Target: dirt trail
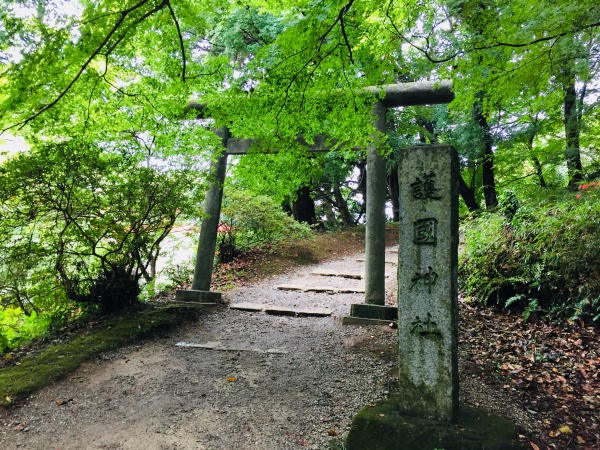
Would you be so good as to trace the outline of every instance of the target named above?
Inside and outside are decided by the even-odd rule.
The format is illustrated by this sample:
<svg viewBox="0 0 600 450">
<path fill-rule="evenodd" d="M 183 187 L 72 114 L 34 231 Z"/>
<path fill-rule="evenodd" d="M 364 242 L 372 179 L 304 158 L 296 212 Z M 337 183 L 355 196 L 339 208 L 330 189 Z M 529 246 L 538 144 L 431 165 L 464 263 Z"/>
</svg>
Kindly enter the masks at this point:
<svg viewBox="0 0 600 450">
<path fill-rule="evenodd" d="M 397 357 L 395 330 L 385 326 L 376 327 L 340 326 L 338 318 L 349 313 L 349 304 L 363 301 L 364 294 L 328 294 L 309 292 L 288 292 L 275 289 L 279 284 L 299 284 L 344 288 L 361 286 L 365 281 L 310 275 L 310 271 L 326 269 L 349 273 L 362 273 L 365 265 L 355 256 L 307 267 L 226 293 L 225 300 L 232 303 L 249 302 L 269 305 L 333 309 L 332 315 L 324 318 L 275 316 L 220 307 L 202 316 L 198 322 L 147 343 L 122 349 L 87 363 L 61 381 L 31 396 L 23 406 L 0 412 L 0 449 L 257 449 L 274 450 L 303 448 L 322 449 L 348 432 L 352 417 L 360 408 L 375 400 L 387 397 L 394 385 L 395 362 Z M 474 403 L 480 398 L 486 402 L 510 403 L 472 377 L 465 376 L 463 393 Z M 222 348 L 237 349 L 228 351 L 176 346 L 178 342 L 204 344 L 211 342 Z M 386 268 L 390 299 L 395 288 L 395 264 L 387 263 Z M 386 260 L 397 259 L 397 254 L 389 247 Z"/>
</svg>

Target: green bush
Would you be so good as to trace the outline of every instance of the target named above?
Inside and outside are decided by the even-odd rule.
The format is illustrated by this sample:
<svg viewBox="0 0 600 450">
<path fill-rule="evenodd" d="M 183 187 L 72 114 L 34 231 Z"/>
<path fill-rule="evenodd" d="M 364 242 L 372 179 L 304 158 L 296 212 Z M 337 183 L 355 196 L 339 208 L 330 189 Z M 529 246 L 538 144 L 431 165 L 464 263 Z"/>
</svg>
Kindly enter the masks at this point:
<svg viewBox="0 0 600 450">
<path fill-rule="evenodd" d="M 600 267 L 597 263 L 600 259 L 600 193 L 586 185 L 579 192 L 566 194 L 551 203 L 543 202 L 535 206 L 521 205 L 512 217 L 504 211 L 484 214 L 465 223 L 466 235 L 466 247 L 461 259 L 459 270 L 460 281 L 465 294 L 480 301 L 502 307 L 521 307 L 526 318 L 534 311 L 542 311 L 551 316 L 595 320 L 600 319 Z"/>
<path fill-rule="evenodd" d="M 218 246 L 218 257 L 220 262 L 229 262 L 243 251 L 256 246 L 262 247 L 274 245 L 285 241 L 308 239 L 311 235 L 311 228 L 306 224 L 297 222 L 285 212 L 270 197 L 262 195 L 255 195 L 250 191 L 245 190 L 232 186 L 225 189 L 225 195 L 221 215 L 221 225 L 219 229 Z"/>
<path fill-rule="evenodd" d="M 19 307 L 28 316 L 34 311 L 69 316 L 67 305 L 86 303 L 105 311 L 113 311 L 134 304 L 138 299 L 140 280 L 150 281 L 154 277 L 153 268 L 162 243 L 181 214 L 196 215 L 200 199 L 197 193 L 204 190 L 189 188 L 198 185 L 198 174 L 190 170 L 169 167 L 166 161 L 158 167 L 152 167 L 139 156 L 124 149 L 109 149 L 79 141 L 39 145 L 0 165 L 0 302 L 0 307 Z"/>
</svg>

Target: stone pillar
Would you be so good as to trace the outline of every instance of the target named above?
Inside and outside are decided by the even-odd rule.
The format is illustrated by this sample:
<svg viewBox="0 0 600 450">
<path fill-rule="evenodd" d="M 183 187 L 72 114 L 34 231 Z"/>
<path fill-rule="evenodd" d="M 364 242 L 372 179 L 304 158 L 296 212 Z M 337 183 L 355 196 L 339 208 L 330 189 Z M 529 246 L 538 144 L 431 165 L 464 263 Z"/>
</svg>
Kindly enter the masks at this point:
<svg viewBox="0 0 600 450">
<path fill-rule="evenodd" d="M 367 147 L 367 190 L 365 268 L 365 304 L 385 305 L 385 213 L 386 191 L 386 164 L 379 152 L 381 148 L 377 141 Z M 378 132 L 386 133 L 386 107 L 380 102 L 376 102 L 373 108 L 373 122 Z"/>
<path fill-rule="evenodd" d="M 217 235 L 219 223 L 223 192 L 223 184 L 225 180 L 227 161 L 227 156 L 225 152 L 230 134 L 228 128 L 224 127 L 214 131 L 222 140 L 222 147 L 216 150 L 217 159 L 211 162 L 210 171 L 210 176 L 212 183 L 205 197 L 203 211 L 207 216 L 202 219 L 201 228 L 197 250 L 193 281 L 191 290 L 177 290 L 176 299 L 186 301 L 214 301 L 220 299 L 220 293 L 210 292 L 210 286 L 216 247 Z"/>
<path fill-rule="evenodd" d="M 458 361 L 457 357 L 458 323 L 457 279 L 458 265 L 458 157 L 453 147 L 441 145 L 428 145 L 401 149 L 398 166 L 400 190 L 400 234 L 398 279 L 399 397 L 400 409 L 413 416 L 444 421 L 454 421 L 458 413 Z"/>
</svg>

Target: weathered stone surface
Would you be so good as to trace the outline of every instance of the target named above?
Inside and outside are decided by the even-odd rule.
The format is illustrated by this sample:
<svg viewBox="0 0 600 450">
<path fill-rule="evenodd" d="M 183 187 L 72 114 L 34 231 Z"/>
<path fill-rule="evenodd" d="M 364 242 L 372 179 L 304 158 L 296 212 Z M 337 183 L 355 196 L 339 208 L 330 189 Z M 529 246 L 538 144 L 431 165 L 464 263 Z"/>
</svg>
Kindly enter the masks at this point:
<svg viewBox="0 0 600 450">
<path fill-rule="evenodd" d="M 308 308 L 295 308 L 272 306 L 268 306 L 263 309 L 268 314 L 277 315 L 300 316 L 306 316 L 323 317 L 328 316 L 332 314 L 332 310 L 324 308 L 306 309 Z"/>
<path fill-rule="evenodd" d="M 337 289 L 332 287 L 314 286 L 307 286 L 304 288 L 304 292 L 313 292 L 320 293 L 333 294 L 337 292 Z"/>
<path fill-rule="evenodd" d="M 395 260 L 391 259 L 385 259 L 385 263 L 388 264 L 396 265 L 399 263 Z M 359 262 L 365 262 L 365 258 L 357 258 L 356 261 Z"/>
<path fill-rule="evenodd" d="M 438 81 L 423 81 L 375 86 L 365 88 L 365 93 L 370 93 L 375 95 L 385 107 L 394 107 L 449 103 L 454 99 L 453 84 L 451 80 L 440 80 Z M 206 105 L 196 100 L 190 100 L 186 106 L 186 110 L 195 110 L 197 113 L 197 118 L 209 118 L 206 114 Z M 334 90 L 332 95 L 336 95 Z"/>
<path fill-rule="evenodd" d="M 372 319 L 359 317 L 347 316 L 342 316 L 340 321 L 341 325 L 351 325 L 374 326 L 388 326 L 396 324 L 394 321 L 377 319 Z"/>
<path fill-rule="evenodd" d="M 362 274 L 348 273 L 336 272 L 338 271 L 332 270 L 321 270 L 319 271 L 314 271 L 309 273 L 312 275 L 319 276 L 336 277 L 352 279 L 356 279 L 359 280 L 363 278 Z"/>
<path fill-rule="evenodd" d="M 202 220 L 200 233 L 196 255 L 196 260 L 192 285 L 192 290 L 205 291 L 209 291 L 210 289 L 217 237 L 217 232 L 220 219 L 220 215 L 223 192 L 223 184 L 225 179 L 227 163 L 227 156 L 224 152 L 230 135 L 229 130 L 225 127 L 216 130 L 215 133 L 222 138 L 222 147 L 215 150 L 215 155 L 217 159 L 211 163 L 210 172 L 211 176 L 215 178 L 206 195 L 203 207 L 204 213 L 207 215 Z"/>
<path fill-rule="evenodd" d="M 365 304 L 385 305 L 385 208 L 387 188 L 386 183 L 386 163 L 381 154 L 381 138 L 377 135 L 375 141 L 367 147 L 367 189 L 365 249 Z M 380 101 L 373 105 L 373 122 L 377 131 L 384 136 L 386 131 L 386 108 Z"/>
<path fill-rule="evenodd" d="M 400 192 L 400 254 L 398 275 L 399 383 L 399 406 L 404 412 L 418 417 L 451 421 L 455 419 L 458 411 L 458 361 L 457 357 L 458 319 L 457 285 L 458 249 L 458 157 L 453 147 L 436 145 L 412 147 L 401 150 L 398 164 Z"/>
<path fill-rule="evenodd" d="M 212 303 L 216 303 L 221 301 L 221 293 L 217 292 L 206 291 L 198 290 L 176 290 L 176 300 L 183 302 Z"/>
<path fill-rule="evenodd" d="M 217 341 L 211 341 L 204 344 L 197 343 L 179 342 L 174 345 L 181 347 L 186 347 L 206 349 L 217 350 L 228 350 L 221 342 Z"/>
<path fill-rule="evenodd" d="M 436 449 L 453 450 L 517 450 L 526 448 L 519 440 L 517 427 L 510 421 L 467 406 L 461 407 L 457 422 L 453 424 L 443 421 L 438 421 L 404 415 L 402 409 L 396 398 L 386 401 L 378 402 L 376 406 L 366 406 L 354 418 L 346 443 L 347 450 L 432 450 Z"/>
<path fill-rule="evenodd" d="M 291 291 L 299 291 L 301 292 L 305 290 L 305 286 L 299 285 L 295 285 L 287 284 L 285 285 L 280 285 L 276 286 L 277 291 L 278 290 Z"/>
<path fill-rule="evenodd" d="M 258 312 L 263 310 L 265 306 L 264 304 L 244 303 L 234 303 L 229 305 L 230 309 L 234 309 L 246 311 L 254 311 Z"/>
<path fill-rule="evenodd" d="M 288 354 L 289 352 L 284 349 L 272 348 L 264 350 L 254 347 L 232 346 L 225 346 L 222 342 L 218 341 L 213 341 L 203 344 L 198 343 L 180 342 L 174 344 L 179 347 L 190 348 L 195 348 L 219 351 L 230 351 L 237 352 L 248 351 L 260 353 L 274 354 L 279 355 Z"/>
<path fill-rule="evenodd" d="M 288 291 L 307 292 L 311 292 L 331 294 L 365 293 L 365 289 L 360 287 L 354 288 L 339 288 L 323 286 L 314 286 L 292 285 L 280 285 L 275 288 L 281 290 Z"/>
<path fill-rule="evenodd" d="M 398 314 L 398 307 L 393 306 L 362 304 L 351 304 L 350 314 L 352 317 L 356 317 L 373 319 L 377 319 L 389 321 L 393 321 L 397 320 Z"/>
<path fill-rule="evenodd" d="M 363 288 L 358 287 L 356 288 L 336 288 L 333 293 L 340 294 L 344 294 L 361 293 L 365 293 L 365 289 Z"/>
</svg>

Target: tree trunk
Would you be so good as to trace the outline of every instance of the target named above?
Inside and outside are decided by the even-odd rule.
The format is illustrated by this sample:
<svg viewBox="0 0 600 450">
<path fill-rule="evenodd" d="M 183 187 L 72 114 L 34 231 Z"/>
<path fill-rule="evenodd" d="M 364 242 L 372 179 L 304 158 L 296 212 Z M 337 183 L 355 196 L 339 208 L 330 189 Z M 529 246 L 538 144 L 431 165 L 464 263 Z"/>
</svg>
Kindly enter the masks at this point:
<svg viewBox="0 0 600 450">
<path fill-rule="evenodd" d="M 292 205 L 292 211 L 294 219 L 300 222 L 308 223 L 310 225 L 314 225 L 316 222 L 316 214 L 314 200 L 310 195 L 310 189 L 306 186 L 304 186 L 297 191 L 297 198 Z"/>
<path fill-rule="evenodd" d="M 463 178 L 461 174 L 459 177 L 459 192 L 463 199 L 469 211 L 472 212 L 478 210 L 479 206 L 476 201 L 475 196 L 474 188 L 467 185 Z"/>
<path fill-rule="evenodd" d="M 486 208 L 492 208 L 498 205 L 497 195 L 495 186 L 494 167 L 493 139 L 489 125 L 486 118 L 483 113 L 483 105 L 480 99 L 473 107 L 473 115 L 475 120 L 482 130 L 484 137 L 484 151 L 482 165 L 482 178 L 484 195 L 486 206 Z"/>
<path fill-rule="evenodd" d="M 568 73 L 568 82 L 563 85 L 564 97 L 564 119 L 566 142 L 565 156 L 567 164 L 567 168 L 569 179 L 568 185 L 570 189 L 576 189 L 579 183 L 583 182 L 583 177 L 579 138 L 580 136 L 580 124 L 577 103 L 577 95 L 575 85 L 575 77 L 572 73 Z"/>
<path fill-rule="evenodd" d="M 337 207 L 344 225 L 348 225 L 350 226 L 355 224 L 354 219 L 350 213 L 348 207 L 347 202 L 341 192 L 339 185 L 334 184 L 332 187 L 333 188 L 333 192 Z"/>
<path fill-rule="evenodd" d="M 357 190 L 361 195 L 363 199 L 361 206 L 360 213 L 357 219 L 357 222 L 364 215 L 366 211 L 367 197 L 367 175 L 366 160 L 363 160 L 357 163 L 356 167 L 359 171 L 359 177 Z"/>
</svg>

